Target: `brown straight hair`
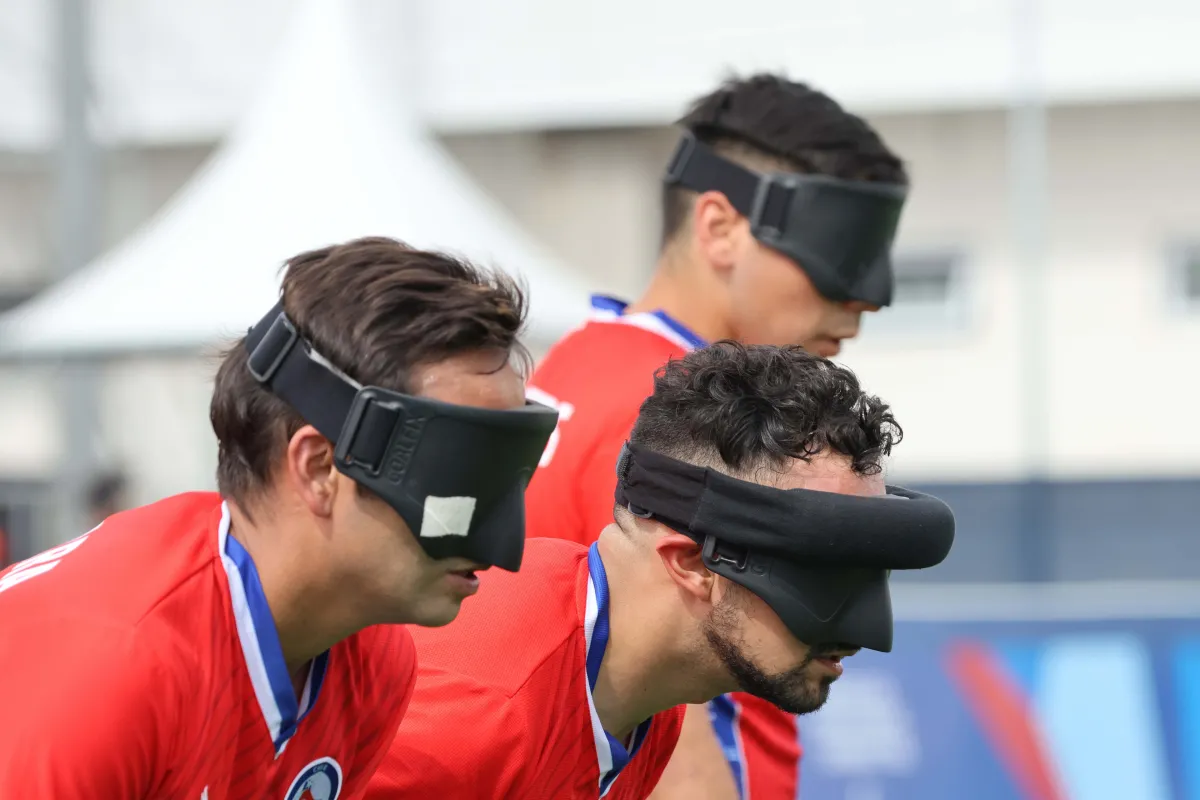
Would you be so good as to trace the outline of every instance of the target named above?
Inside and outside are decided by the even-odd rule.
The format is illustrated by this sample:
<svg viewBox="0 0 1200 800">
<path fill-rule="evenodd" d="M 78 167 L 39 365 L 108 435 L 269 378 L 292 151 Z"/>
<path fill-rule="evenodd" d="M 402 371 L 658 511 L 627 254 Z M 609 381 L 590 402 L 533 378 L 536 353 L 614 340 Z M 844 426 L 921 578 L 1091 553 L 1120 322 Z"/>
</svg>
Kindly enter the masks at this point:
<svg viewBox="0 0 1200 800">
<path fill-rule="evenodd" d="M 501 272 L 487 270 L 447 254 L 416 249 L 394 239 L 370 237 L 302 253 L 286 262 L 282 281 L 284 310 L 302 336 L 337 369 L 362 384 L 407 392 L 413 368 L 466 352 L 489 349 L 515 356 L 527 370 L 530 357 L 518 339 L 526 319 L 526 297 L 520 285 Z M 209 416 L 219 444 L 217 477 L 220 494 L 244 507 L 267 487 L 289 439 L 305 424 L 292 408 L 258 384 L 249 372 L 244 337 L 225 352 L 216 376 Z"/>
</svg>

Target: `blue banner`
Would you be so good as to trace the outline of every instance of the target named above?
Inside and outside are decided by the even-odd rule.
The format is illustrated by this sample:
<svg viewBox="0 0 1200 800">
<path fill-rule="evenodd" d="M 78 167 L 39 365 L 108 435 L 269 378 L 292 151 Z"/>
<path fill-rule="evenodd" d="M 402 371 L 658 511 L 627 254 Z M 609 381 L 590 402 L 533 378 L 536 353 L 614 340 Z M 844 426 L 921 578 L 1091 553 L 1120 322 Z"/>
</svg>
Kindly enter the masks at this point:
<svg viewBox="0 0 1200 800">
<path fill-rule="evenodd" d="M 811 800 L 1200 800 L 1200 620 L 897 623 L 893 654 L 863 652 L 847 660 L 843 677 L 834 685 L 825 709 L 800 719 L 804 756 L 800 796 Z"/>
</svg>

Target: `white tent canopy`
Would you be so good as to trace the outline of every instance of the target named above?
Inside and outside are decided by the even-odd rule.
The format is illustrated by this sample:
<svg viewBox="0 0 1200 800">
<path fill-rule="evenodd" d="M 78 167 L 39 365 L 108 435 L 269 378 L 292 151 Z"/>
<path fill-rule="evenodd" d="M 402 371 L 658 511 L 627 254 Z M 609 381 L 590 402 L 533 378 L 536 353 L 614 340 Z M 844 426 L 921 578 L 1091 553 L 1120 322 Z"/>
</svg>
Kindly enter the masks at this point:
<svg viewBox="0 0 1200 800">
<path fill-rule="evenodd" d="M 277 299 L 282 260 L 303 250 L 366 235 L 389 235 L 419 246 L 448 250 L 525 277 L 531 296 L 531 339 L 546 342 L 580 320 L 587 310 L 584 287 L 525 236 L 388 94 L 371 91 L 375 71 L 367 68 L 344 1 L 309 0 L 294 18 L 258 101 L 213 157 L 164 209 L 140 231 L 84 269 L 0 319 L 0 356 L 22 358 L 94 357 L 196 349 L 247 330 Z"/>
</svg>

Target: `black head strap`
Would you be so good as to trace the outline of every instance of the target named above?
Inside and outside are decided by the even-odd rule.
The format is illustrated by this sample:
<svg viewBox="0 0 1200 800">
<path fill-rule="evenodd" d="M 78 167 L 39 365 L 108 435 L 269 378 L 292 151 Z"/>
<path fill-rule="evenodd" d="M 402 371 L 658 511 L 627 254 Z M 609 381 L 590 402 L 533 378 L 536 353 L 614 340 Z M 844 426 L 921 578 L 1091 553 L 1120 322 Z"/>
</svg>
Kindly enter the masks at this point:
<svg viewBox="0 0 1200 800">
<path fill-rule="evenodd" d="M 781 232 L 785 228 L 794 188 L 723 158 L 689 131 L 685 131 L 668 165 L 664 179 L 665 183 L 698 192 L 714 190 L 720 191 L 737 211 L 749 220 L 752 229 L 766 228 Z"/>
<path fill-rule="evenodd" d="M 710 537 L 760 553 L 773 554 L 794 561 L 843 568 L 920 569 L 937 565 L 948 555 L 954 538 L 954 517 L 949 507 L 935 497 L 889 485 L 885 496 L 864 497 L 800 489 L 783 490 L 739 480 L 707 468 L 692 465 L 628 443 L 619 458 L 616 502 L 642 517 L 654 519 L 703 543 Z"/>
<path fill-rule="evenodd" d="M 399 416 L 398 410 L 373 402 L 356 402 L 359 386 L 352 379 L 339 373 L 302 337 L 286 314 L 281 299 L 249 332 L 245 341 L 250 372 L 259 383 L 286 402 L 305 420 L 338 447 L 339 458 L 378 469 Z"/>
</svg>

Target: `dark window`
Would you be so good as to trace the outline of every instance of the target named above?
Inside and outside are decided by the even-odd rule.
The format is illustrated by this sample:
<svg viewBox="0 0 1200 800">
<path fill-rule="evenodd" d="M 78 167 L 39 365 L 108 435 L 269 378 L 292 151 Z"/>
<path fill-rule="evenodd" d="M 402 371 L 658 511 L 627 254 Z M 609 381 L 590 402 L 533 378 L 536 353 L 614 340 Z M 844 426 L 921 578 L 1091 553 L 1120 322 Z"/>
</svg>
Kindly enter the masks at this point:
<svg viewBox="0 0 1200 800">
<path fill-rule="evenodd" d="M 50 545 L 46 538 L 51 521 L 52 498 L 50 485 L 38 482 L 10 481 L 0 480 L 0 569 L 9 564 L 29 558 Z"/>
<path fill-rule="evenodd" d="M 969 322 L 969 302 L 965 261 L 955 249 L 900 251 L 893 255 L 895 290 L 892 304 L 877 314 L 872 314 L 864 324 L 871 330 L 900 334 L 928 332 L 941 332 L 966 326 Z"/>
<path fill-rule="evenodd" d="M 1179 275 L 1178 281 L 1183 298 L 1190 304 L 1200 304 L 1200 245 L 1192 245 L 1182 249 L 1178 265 Z"/>
<path fill-rule="evenodd" d="M 957 259 L 949 254 L 935 255 L 900 255 L 894 261 L 896 280 L 894 302 L 895 306 L 914 305 L 946 305 L 953 302 L 956 284 Z"/>
</svg>

